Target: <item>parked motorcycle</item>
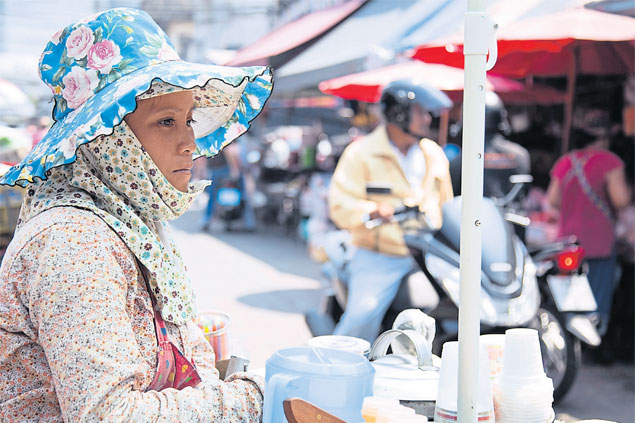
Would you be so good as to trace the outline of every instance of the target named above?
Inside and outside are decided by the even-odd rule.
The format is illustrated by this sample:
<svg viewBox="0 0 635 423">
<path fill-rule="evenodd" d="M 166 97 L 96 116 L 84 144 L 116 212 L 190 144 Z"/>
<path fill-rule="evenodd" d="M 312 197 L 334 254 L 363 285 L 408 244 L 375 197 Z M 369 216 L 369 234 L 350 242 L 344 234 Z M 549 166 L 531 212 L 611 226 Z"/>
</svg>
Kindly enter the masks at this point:
<svg viewBox="0 0 635 423">
<path fill-rule="evenodd" d="M 481 333 L 503 333 L 507 328 L 530 327 L 538 329 L 546 373 L 554 381 L 554 399 L 562 398 L 571 386 L 580 362 L 580 340 L 592 346 L 599 346 L 600 338 L 589 314 L 595 310 L 596 306 L 581 259 L 582 251 L 571 239 L 529 251 L 515 232 L 511 222 L 522 225 L 528 224 L 528 219 L 505 208 L 520 191 L 524 178 L 516 177 L 514 189 L 503 199 L 496 201 L 484 197 L 482 205 L 483 219 L 482 261 L 480 307 Z M 458 338 L 459 261 L 461 198 L 457 197 L 443 206 L 443 225 L 438 231 L 426 223 L 426 217 L 416 208 L 403 207 L 394 214 L 393 222 L 398 222 L 404 231 L 404 240 L 416 264 L 412 271 L 403 278 L 400 288 L 384 319 L 382 330 L 388 329 L 398 313 L 409 308 L 418 308 L 437 320 L 436 336 L 433 351 L 438 355 L 443 343 Z M 348 265 L 355 251 L 345 231 L 337 231 L 328 235 L 323 247 L 328 260 L 323 266 L 323 274 L 327 282 L 320 311 L 306 315 L 307 323 L 315 336 L 331 331 L 345 309 L 347 298 Z M 391 193 L 389 188 L 373 186 L 366 188 L 369 194 Z M 367 220 L 365 226 L 370 229 L 385 223 L 381 220 Z"/>
<path fill-rule="evenodd" d="M 228 178 L 220 181 L 220 187 L 218 190 L 216 200 L 216 213 L 222 221 L 226 231 L 231 231 L 233 223 L 242 219 L 244 213 L 245 201 L 244 197 L 240 188 L 240 180 L 236 178 Z"/>
</svg>

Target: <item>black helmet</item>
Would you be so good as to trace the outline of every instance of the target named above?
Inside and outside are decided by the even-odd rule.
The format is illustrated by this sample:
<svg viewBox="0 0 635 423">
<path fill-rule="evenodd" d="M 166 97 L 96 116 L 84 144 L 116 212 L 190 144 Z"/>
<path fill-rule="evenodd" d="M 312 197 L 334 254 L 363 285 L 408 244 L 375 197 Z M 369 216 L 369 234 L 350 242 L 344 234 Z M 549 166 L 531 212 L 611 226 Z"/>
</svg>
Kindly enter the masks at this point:
<svg viewBox="0 0 635 423">
<path fill-rule="evenodd" d="M 485 131 L 486 135 L 492 136 L 498 133 L 508 136 L 511 131 L 511 128 L 508 119 L 508 115 L 503 102 L 498 95 L 491 91 L 487 91 L 485 94 Z"/>
<path fill-rule="evenodd" d="M 405 132 L 409 133 L 411 105 L 417 103 L 424 109 L 436 116 L 443 110 L 451 108 L 453 104 L 451 100 L 441 91 L 426 84 L 413 80 L 398 80 L 390 83 L 383 89 L 380 101 L 381 111 L 387 122 L 397 125 Z"/>
</svg>

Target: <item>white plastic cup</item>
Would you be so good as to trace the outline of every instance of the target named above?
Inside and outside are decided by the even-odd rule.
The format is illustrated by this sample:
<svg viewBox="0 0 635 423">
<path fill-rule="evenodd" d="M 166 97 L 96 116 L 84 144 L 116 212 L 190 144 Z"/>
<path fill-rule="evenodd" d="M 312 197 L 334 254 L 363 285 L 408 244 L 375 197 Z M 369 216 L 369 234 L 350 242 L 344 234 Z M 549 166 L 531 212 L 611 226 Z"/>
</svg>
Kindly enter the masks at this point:
<svg viewBox="0 0 635 423">
<path fill-rule="evenodd" d="M 441 366 L 436 405 L 435 412 L 434 422 L 444 423 L 457 422 L 458 374 L 458 342 L 453 341 L 444 343 L 442 351 Z M 479 423 L 494 422 L 494 417 L 493 404 L 490 381 L 490 370 L 487 350 L 484 344 L 481 344 L 478 359 L 476 359 L 474 364 L 479 366 L 479 386 L 477 402 Z"/>
<path fill-rule="evenodd" d="M 499 423 L 552 423 L 555 418 L 555 414 L 554 409 L 550 408 L 539 414 L 535 413 L 531 415 L 516 413 L 507 413 L 503 412 L 498 415 L 496 422 Z"/>
<path fill-rule="evenodd" d="M 537 331 L 533 329 L 519 328 L 507 330 L 505 335 L 504 356 L 504 362 L 502 371 L 500 377 L 500 384 L 503 380 L 510 381 L 517 381 L 522 384 L 535 380 L 545 379 L 545 376 Z"/>
<path fill-rule="evenodd" d="M 504 351 L 504 365 L 494 393 L 494 399 L 497 423 L 551 423 L 553 419 L 553 382 L 544 373 L 537 330 L 529 329 L 511 329 L 506 331 Z"/>
</svg>

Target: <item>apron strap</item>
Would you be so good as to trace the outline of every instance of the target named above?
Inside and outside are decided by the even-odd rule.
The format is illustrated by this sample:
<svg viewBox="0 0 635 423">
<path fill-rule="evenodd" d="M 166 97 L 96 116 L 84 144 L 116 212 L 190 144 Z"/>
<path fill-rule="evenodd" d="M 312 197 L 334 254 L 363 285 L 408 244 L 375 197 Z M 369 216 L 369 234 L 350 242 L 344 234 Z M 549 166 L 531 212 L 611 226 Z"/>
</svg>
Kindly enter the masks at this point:
<svg viewBox="0 0 635 423">
<path fill-rule="evenodd" d="M 161 349 L 162 344 L 170 342 L 167 336 L 167 330 L 165 324 L 165 322 L 162 317 L 160 311 L 157 310 L 156 300 L 149 284 L 147 274 L 147 269 L 137 260 L 137 264 L 142 277 L 144 281 L 151 300 L 154 314 L 154 325 L 158 343 Z"/>
</svg>

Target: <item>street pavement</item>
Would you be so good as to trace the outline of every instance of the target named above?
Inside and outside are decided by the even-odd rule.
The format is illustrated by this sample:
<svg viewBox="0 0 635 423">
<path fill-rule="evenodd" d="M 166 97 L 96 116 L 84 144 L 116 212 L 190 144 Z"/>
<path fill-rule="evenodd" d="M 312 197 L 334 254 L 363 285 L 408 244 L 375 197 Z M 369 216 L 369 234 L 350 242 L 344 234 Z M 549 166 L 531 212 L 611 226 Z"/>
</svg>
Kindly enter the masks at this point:
<svg viewBox="0 0 635 423">
<path fill-rule="evenodd" d="M 199 310 L 212 309 L 227 312 L 232 318 L 231 328 L 235 351 L 251 360 L 250 369 L 262 369 L 268 357 L 280 348 L 306 344 L 311 336 L 302 314 L 318 306 L 320 298 L 319 266 L 308 258 L 304 246 L 300 241 L 292 239 L 276 228 L 266 228 L 256 233 L 225 233 L 221 231 L 200 232 L 202 202 L 198 201 L 192 209 L 173 223 L 174 237 L 181 250 L 196 292 Z M 583 419 L 601 419 L 623 423 L 635 423 L 634 367 L 632 363 L 603 366 L 584 363 L 571 391 L 555 408 L 558 419 L 567 422 L 576 422 Z"/>
</svg>

